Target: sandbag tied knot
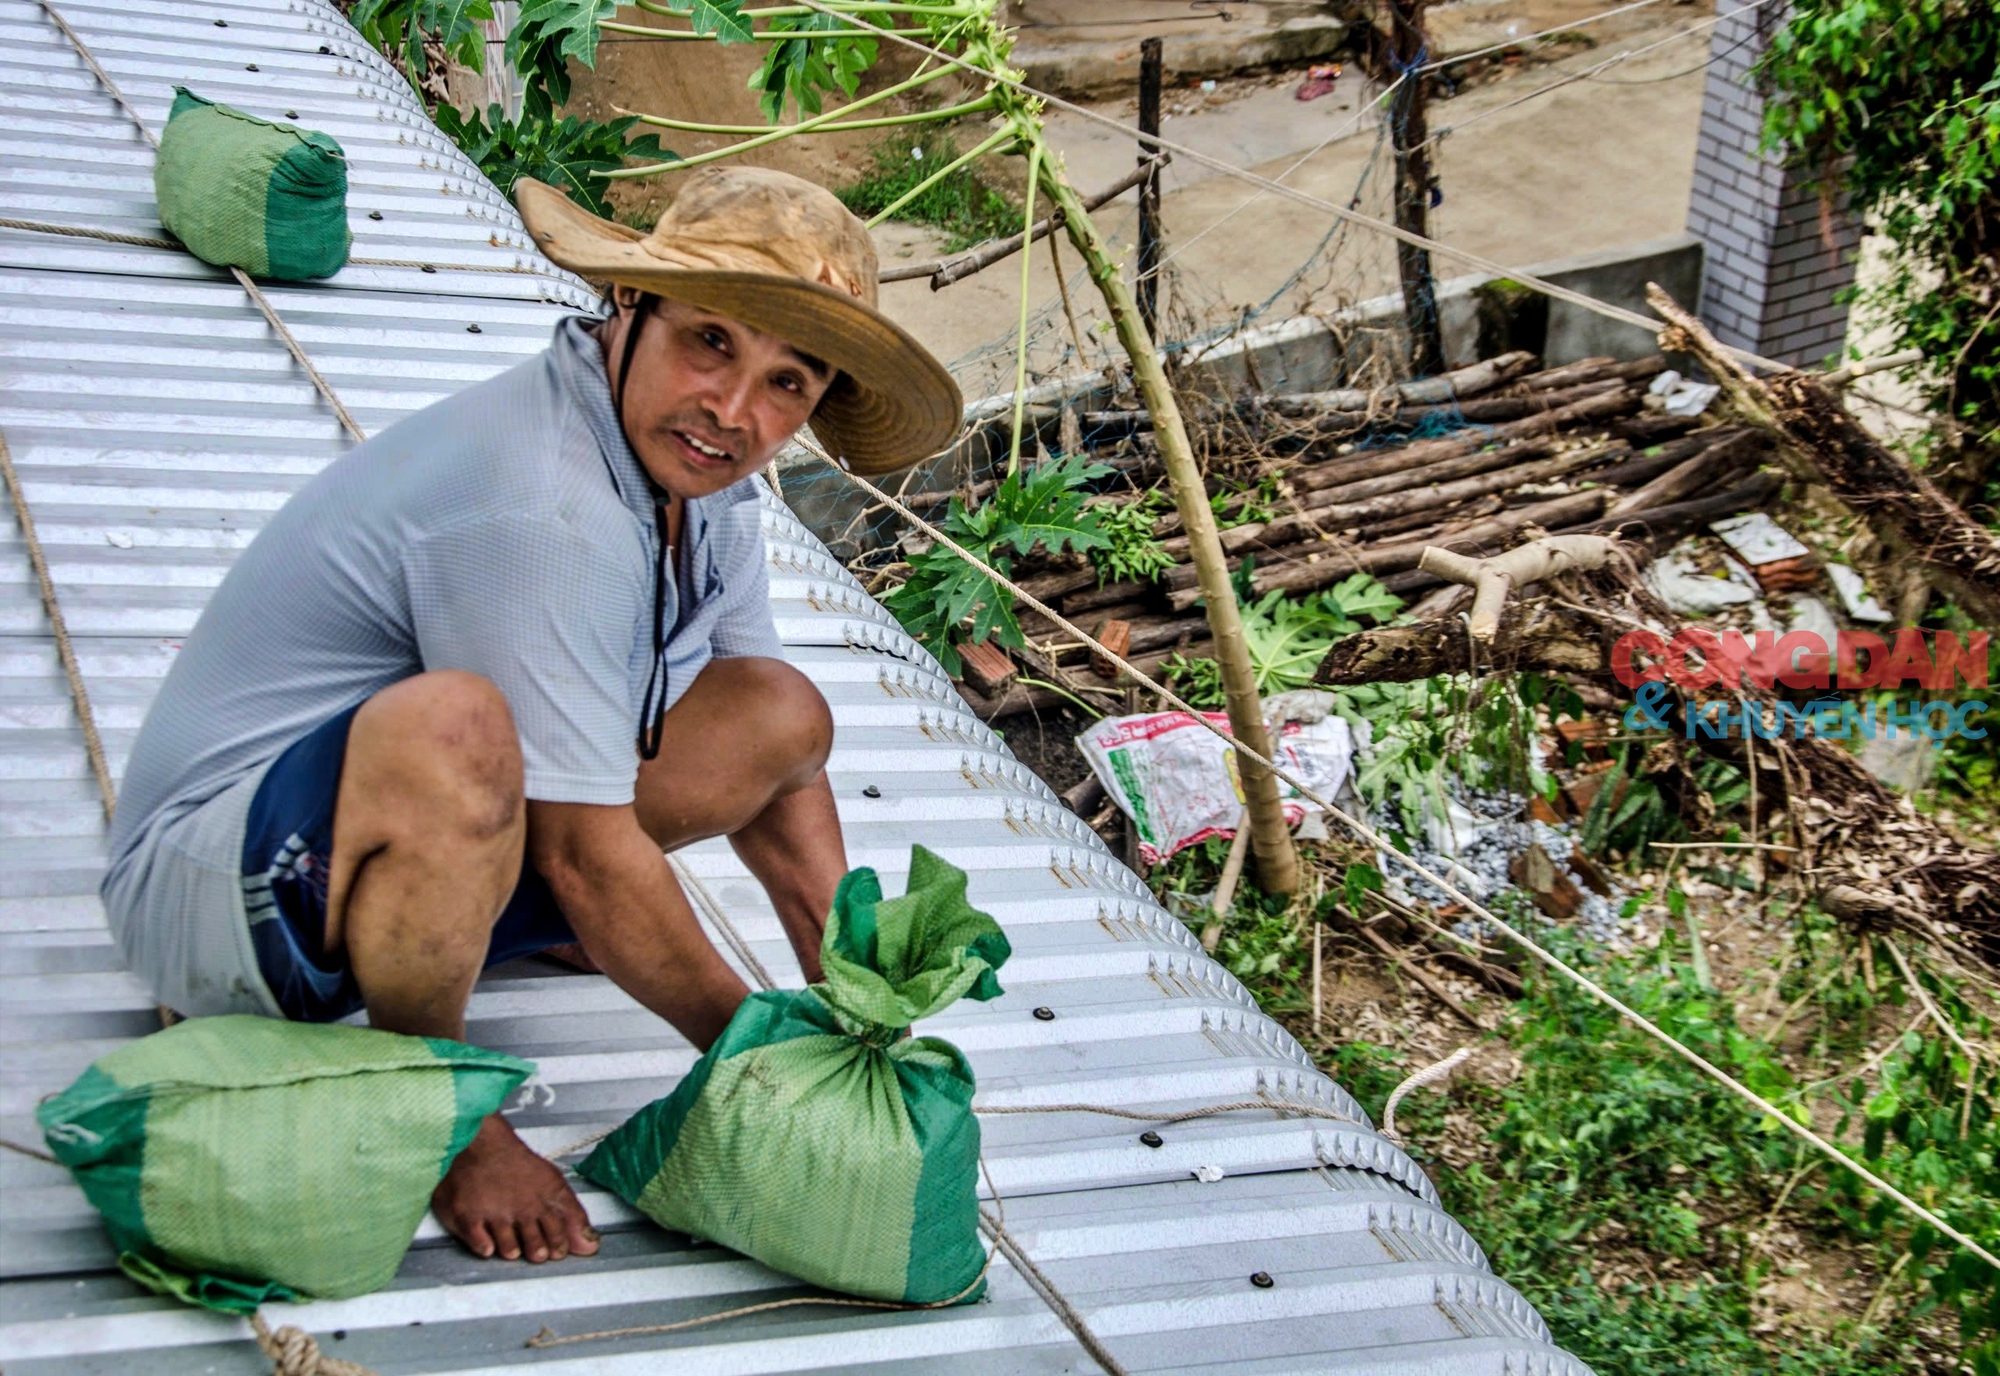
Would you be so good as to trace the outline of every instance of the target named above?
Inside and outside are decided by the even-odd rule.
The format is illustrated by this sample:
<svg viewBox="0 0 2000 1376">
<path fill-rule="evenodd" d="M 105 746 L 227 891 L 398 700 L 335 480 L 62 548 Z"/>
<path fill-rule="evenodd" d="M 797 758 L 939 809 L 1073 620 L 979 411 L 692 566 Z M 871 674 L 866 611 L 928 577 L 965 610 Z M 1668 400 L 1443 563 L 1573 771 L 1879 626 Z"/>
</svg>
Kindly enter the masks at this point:
<svg viewBox="0 0 2000 1376">
<path fill-rule="evenodd" d="M 961 996 L 988 1001 L 1002 992 L 995 972 L 1011 955 L 1011 947 L 996 921 L 969 904 L 966 874 L 923 847 L 913 845 L 906 893 L 885 901 L 876 871 L 865 867 L 848 872 L 837 889 L 822 945 L 823 982 L 811 986 L 845 1030 L 874 1047 L 886 1049 L 916 1020 L 936 1013 Z"/>
<path fill-rule="evenodd" d="M 323 1354 L 315 1339 L 296 1326 L 288 1325 L 273 1331 L 260 1312 L 252 1312 L 248 1317 L 259 1347 L 273 1365 L 274 1376 L 378 1376 L 370 1368 Z"/>
</svg>

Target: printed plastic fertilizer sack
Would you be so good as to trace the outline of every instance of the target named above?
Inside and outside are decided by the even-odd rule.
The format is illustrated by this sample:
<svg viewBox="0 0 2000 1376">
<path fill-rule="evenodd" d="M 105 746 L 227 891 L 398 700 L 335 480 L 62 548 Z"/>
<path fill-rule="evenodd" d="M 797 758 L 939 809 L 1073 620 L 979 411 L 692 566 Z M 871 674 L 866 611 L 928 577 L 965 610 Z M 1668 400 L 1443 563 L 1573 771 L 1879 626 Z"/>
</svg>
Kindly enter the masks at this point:
<svg viewBox="0 0 2000 1376">
<path fill-rule="evenodd" d="M 1076 738 L 1076 745 L 1114 802 L 1135 824 L 1141 856 L 1151 865 L 1209 837 L 1233 834 L 1244 805 L 1236 755 L 1227 744 L 1185 712 L 1170 712 L 1099 720 Z M 1332 798 L 1348 776 L 1355 750 L 1351 730 L 1341 717 L 1323 709 L 1311 720 L 1286 720 L 1273 739 L 1279 762 L 1322 797 Z M 1317 806 L 1300 799 L 1290 785 L 1280 783 L 1285 821 L 1293 826 Z M 1226 712 L 1205 712 L 1206 718 L 1227 733 L 1231 729 Z"/>
<path fill-rule="evenodd" d="M 579 1167 L 579 1174 L 631 1203 L 663 1226 L 725 1245 L 822 1287 L 873 1298 L 916 1303 L 977 1299 L 984 1256 L 977 1229 L 978 1124 L 970 1109 L 975 1079 L 960 1050 L 942 1039 L 902 1035 L 913 1021 L 935 1014 L 962 995 L 986 1001 L 1002 993 L 995 974 L 1011 950 L 995 920 L 967 904 L 965 874 L 921 847 L 913 847 L 907 894 L 885 901 L 873 869 L 852 870 L 839 886 L 823 941 L 824 981 L 805 991 L 755 992 L 743 1003 L 720 1038 L 671 1095 L 646 1107 L 611 1135 Z"/>
<path fill-rule="evenodd" d="M 347 174 L 343 149 L 330 135 L 263 120 L 178 88 L 153 169 L 160 223 L 198 257 L 215 265 L 239 267 L 254 276 L 293 280 L 329 277 L 346 262 L 351 241 L 346 215 Z"/>
<path fill-rule="evenodd" d="M 102 1214 L 126 1274 L 150 1288 L 205 1307 L 246 1314 L 267 1299 L 338 1298 L 374 1291 L 393 1279 L 439 1180 L 488 1115 L 535 1069 L 530 1062 L 452 1042 L 336 1025 L 307 1025 L 252 1015 L 189 1020 L 108 1053 L 37 1111 L 46 1142 Z"/>
</svg>

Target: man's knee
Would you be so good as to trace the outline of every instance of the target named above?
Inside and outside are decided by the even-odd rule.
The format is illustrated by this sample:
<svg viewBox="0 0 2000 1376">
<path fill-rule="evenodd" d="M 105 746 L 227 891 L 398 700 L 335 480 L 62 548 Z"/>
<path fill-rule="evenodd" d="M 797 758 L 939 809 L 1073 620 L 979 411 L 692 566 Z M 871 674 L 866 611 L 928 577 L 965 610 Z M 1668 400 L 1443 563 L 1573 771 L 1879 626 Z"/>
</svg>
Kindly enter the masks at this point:
<svg viewBox="0 0 2000 1376">
<path fill-rule="evenodd" d="M 495 838 L 518 826 L 523 816 L 523 767 L 518 735 L 503 694 L 488 680 L 470 672 L 447 670 L 419 674 L 381 691 L 357 713 L 349 744 L 349 768 L 359 764 L 372 784 L 386 791 L 372 802 L 386 805 L 393 796 L 406 799 L 420 821 L 430 829 L 448 825 L 474 841 Z"/>
<path fill-rule="evenodd" d="M 815 776 L 824 766 L 831 751 L 834 729 L 831 712 L 821 692 L 804 674 L 783 661 L 765 658 L 747 658 L 725 661 L 739 678 L 732 694 L 758 719 L 759 733 L 777 760 L 802 781 Z"/>
</svg>

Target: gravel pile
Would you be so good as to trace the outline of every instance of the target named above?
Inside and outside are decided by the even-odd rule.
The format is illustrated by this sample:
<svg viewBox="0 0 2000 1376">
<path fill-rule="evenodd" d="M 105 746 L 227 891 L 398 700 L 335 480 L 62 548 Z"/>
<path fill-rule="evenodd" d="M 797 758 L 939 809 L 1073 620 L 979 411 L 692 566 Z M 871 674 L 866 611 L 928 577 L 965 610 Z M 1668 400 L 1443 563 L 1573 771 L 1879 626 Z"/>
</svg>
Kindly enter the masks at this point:
<svg viewBox="0 0 2000 1376">
<path fill-rule="evenodd" d="M 1524 819 L 1526 800 L 1504 791 L 1467 790 L 1456 800 L 1472 814 L 1471 835 L 1460 840 L 1455 857 L 1444 855 L 1424 838 L 1413 838 L 1411 858 L 1490 907 L 1508 893 L 1520 893 L 1519 907 L 1540 917 L 1526 893 L 1512 884 L 1508 871 L 1513 859 L 1537 843 L 1584 896 L 1575 918 L 1578 925 L 1593 941 L 1608 942 L 1624 932 L 1628 924 L 1619 915 L 1622 899 L 1592 893 L 1569 862 L 1578 842 L 1568 827 Z M 1411 899 L 1438 908 L 1454 902 L 1441 889 L 1394 858 L 1386 858 L 1385 874 L 1398 880 Z M 1467 917 L 1453 926 L 1458 934 L 1472 941 L 1496 934 L 1484 920 Z"/>
</svg>

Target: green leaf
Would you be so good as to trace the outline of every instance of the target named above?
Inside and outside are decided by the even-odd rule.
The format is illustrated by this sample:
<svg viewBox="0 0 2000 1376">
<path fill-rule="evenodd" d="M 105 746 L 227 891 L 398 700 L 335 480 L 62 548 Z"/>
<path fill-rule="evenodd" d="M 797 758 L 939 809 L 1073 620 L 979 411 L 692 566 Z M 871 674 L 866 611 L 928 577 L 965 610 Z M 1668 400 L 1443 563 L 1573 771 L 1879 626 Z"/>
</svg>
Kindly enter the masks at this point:
<svg viewBox="0 0 2000 1376">
<path fill-rule="evenodd" d="M 593 68 L 602 23 L 615 15 L 618 0 L 526 0 L 505 42 L 504 53 L 507 63 L 525 78 L 524 117 L 553 120 L 555 110 L 567 102 L 571 87 L 567 64 L 571 57 Z"/>
<path fill-rule="evenodd" d="M 484 72 L 485 34 L 480 24 L 493 18 L 491 0 L 356 0 L 347 16 L 364 37 L 387 54 L 399 58 L 414 87 L 429 66 L 424 51 L 426 38 L 436 39 L 450 56 L 477 72 Z"/>
<path fill-rule="evenodd" d="M 1349 618 L 1365 617 L 1385 623 L 1403 610 L 1403 600 L 1366 572 L 1359 572 L 1324 591 L 1322 595 L 1327 602 Z"/>
<path fill-rule="evenodd" d="M 1345 870 L 1343 880 L 1343 895 L 1348 906 L 1357 911 L 1363 896 L 1368 892 L 1378 892 L 1384 890 L 1384 880 L 1377 866 L 1363 862 L 1348 864 Z"/>
<path fill-rule="evenodd" d="M 799 33 L 800 38 L 769 43 L 763 62 L 749 80 L 750 88 L 760 93 L 760 107 L 767 121 L 778 122 L 788 97 L 802 117 L 818 113 L 822 108 L 822 93 L 835 92 L 851 97 L 858 88 L 860 76 L 877 60 L 877 40 L 869 36 L 854 36 L 854 27 L 837 15 L 817 12 L 805 15 L 774 16 L 769 22 L 767 32 Z"/>
<path fill-rule="evenodd" d="M 498 105 L 492 105 L 483 117 L 465 118 L 449 106 L 440 106 L 435 116 L 438 124 L 503 192 L 510 192 L 515 182 L 525 175 L 555 186 L 595 214 L 609 217 L 611 210 L 604 200 L 605 181 L 596 174 L 623 166 L 628 158 L 671 160 L 677 156 L 661 146 L 655 134 L 627 140 L 627 133 L 637 121 L 631 116 L 607 122 L 588 122 L 569 115 L 556 122 L 546 114 L 525 109 L 517 120 L 507 120 Z"/>
<path fill-rule="evenodd" d="M 1052 554 L 1110 547 L 1110 538 L 1101 528 L 1098 513 L 1086 507 L 1086 484 L 1113 471 L 1106 465 L 1092 462 L 1082 456 L 1069 456 L 1031 467 L 1021 467 L 1004 479 L 988 504 L 995 514 L 994 541 L 1010 544 L 1022 555 L 1029 554 L 1039 545 Z"/>
<path fill-rule="evenodd" d="M 743 0 L 690 0 L 691 9 L 687 12 L 696 33 L 716 36 L 720 42 L 726 43 L 751 41 L 753 36 L 751 21 L 741 13 Z"/>
</svg>

